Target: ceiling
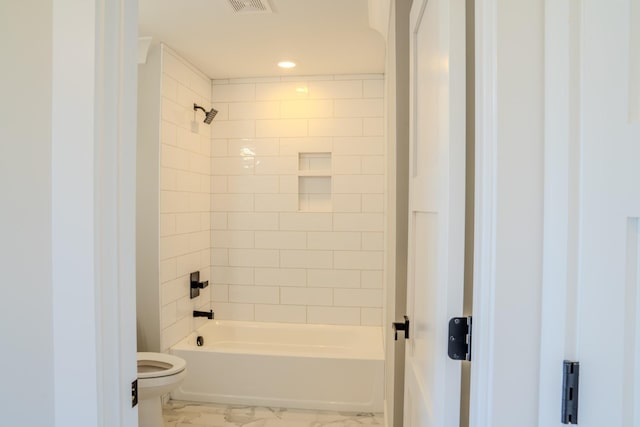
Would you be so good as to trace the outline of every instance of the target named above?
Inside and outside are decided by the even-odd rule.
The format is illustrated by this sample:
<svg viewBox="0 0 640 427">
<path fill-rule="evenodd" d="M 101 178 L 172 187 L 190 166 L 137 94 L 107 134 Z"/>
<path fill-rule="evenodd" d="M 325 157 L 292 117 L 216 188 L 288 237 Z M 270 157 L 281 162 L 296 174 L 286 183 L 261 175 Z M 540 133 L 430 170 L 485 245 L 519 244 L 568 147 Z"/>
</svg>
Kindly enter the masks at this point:
<svg viewBox="0 0 640 427">
<path fill-rule="evenodd" d="M 269 0 L 274 13 L 235 13 L 227 0 L 139 0 L 139 35 L 153 37 L 153 41 L 165 43 L 211 78 L 216 79 L 289 75 L 299 75 L 380 73 L 384 71 L 384 38 L 369 26 L 368 0 Z M 297 63 L 297 67 L 287 70 L 280 69 L 276 64 L 284 59 Z"/>
</svg>

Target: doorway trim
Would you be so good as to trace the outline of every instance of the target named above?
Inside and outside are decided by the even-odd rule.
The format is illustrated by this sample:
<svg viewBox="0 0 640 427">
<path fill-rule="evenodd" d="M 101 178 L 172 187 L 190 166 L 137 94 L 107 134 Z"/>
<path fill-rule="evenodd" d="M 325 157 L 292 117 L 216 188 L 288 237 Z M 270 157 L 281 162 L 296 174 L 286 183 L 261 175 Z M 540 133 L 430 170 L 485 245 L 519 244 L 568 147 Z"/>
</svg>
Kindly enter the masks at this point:
<svg viewBox="0 0 640 427">
<path fill-rule="evenodd" d="M 474 329 L 473 344 L 473 357 L 471 373 L 470 412 L 469 427 L 488 427 L 493 425 L 493 392 L 492 379 L 494 375 L 495 288 L 496 284 L 496 224 L 497 202 L 496 198 L 497 138 L 497 0 L 476 0 L 475 11 L 476 104 L 475 207 L 475 218 L 473 314 Z"/>
</svg>

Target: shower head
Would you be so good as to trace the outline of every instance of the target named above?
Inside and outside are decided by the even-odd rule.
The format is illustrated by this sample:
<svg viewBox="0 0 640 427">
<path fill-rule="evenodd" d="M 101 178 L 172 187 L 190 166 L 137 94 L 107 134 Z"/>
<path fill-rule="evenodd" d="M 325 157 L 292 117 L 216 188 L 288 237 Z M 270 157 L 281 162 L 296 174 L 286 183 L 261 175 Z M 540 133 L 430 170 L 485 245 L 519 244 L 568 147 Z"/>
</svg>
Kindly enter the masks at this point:
<svg viewBox="0 0 640 427">
<path fill-rule="evenodd" d="M 218 112 L 218 111 L 213 108 L 209 111 L 206 110 L 202 107 L 194 103 L 194 111 L 200 109 L 198 110 L 202 110 L 205 114 L 205 116 L 204 123 L 209 124 L 210 124 Z"/>
</svg>

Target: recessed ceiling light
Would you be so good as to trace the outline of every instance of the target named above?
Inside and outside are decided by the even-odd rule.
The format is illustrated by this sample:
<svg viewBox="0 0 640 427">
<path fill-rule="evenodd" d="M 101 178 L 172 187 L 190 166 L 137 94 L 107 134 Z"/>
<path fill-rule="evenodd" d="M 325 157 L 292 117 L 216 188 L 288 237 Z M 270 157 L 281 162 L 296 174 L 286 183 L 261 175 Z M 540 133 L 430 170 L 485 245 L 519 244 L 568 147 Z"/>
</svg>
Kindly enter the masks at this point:
<svg viewBox="0 0 640 427">
<path fill-rule="evenodd" d="M 278 63 L 278 66 L 282 68 L 292 68 L 296 66 L 297 65 L 293 62 L 289 61 L 282 61 Z"/>
</svg>

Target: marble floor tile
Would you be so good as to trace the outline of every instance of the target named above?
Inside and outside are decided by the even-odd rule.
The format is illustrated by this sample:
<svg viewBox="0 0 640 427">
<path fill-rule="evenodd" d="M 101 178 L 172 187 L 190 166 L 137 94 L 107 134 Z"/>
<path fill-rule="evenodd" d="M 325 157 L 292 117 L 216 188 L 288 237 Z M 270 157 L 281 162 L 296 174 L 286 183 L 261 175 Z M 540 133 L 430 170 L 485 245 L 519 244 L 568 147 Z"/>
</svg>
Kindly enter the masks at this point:
<svg viewBox="0 0 640 427">
<path fill-rule="evenodd" d="M 230 405 L 176 401 L 170 401 L 163 407 L 164 427 L 347 427 L 378 426 L 382 427 L 384 423 L 382 414 L 366 413 L 351 413 L 323 411 Z"/>
</svg>

